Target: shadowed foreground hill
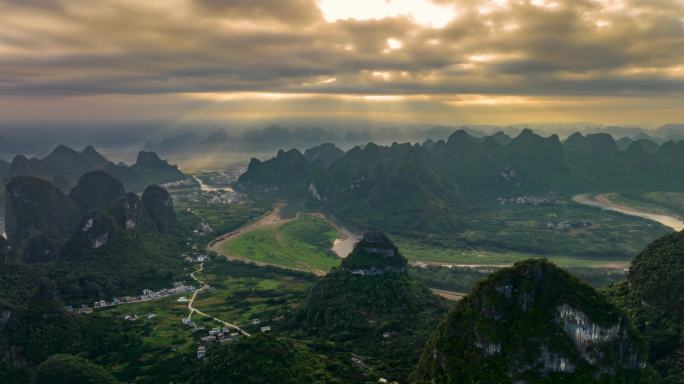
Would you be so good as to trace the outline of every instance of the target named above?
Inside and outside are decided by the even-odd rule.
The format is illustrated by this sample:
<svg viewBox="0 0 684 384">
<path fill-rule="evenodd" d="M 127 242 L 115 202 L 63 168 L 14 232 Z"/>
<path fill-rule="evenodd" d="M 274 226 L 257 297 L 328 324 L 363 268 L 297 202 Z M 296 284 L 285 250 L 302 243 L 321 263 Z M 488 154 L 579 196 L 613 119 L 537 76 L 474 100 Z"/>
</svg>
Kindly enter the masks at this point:
<svg viewBox="0 0 684 384">
<path fill-rule="evenodd" d="M 337 338 L 353 337 L 358 332 L 380 333 L 387 331 L 396 331 L 419 320 L 422 315 L 441 307 L 441 301 L 426 288 L 412 279 L 407 272 L 407 262 L 394 245 L 380 232 L 367 232 L 339 268 L 334 269 L 312 289 L 301 315 L 311 332 L 327 334 Z"/>
<path fill-rule="evenodd" d="M 182 261 L 178 257 L 177 238 L 172 235 L 180 231 L 170 196 L 166 190 L 154 185 L 147 188 L 141 201 L 134 193 L 126 194 L 118 180 L 102 172 L 94 171 L 83 176 L 71 196 L 76 204 L 51 182 L 28 176 L 16 176 L 7 184 L 6 215 L 8 241 L 12 248 L 1 260 L 11 265 L 0 269 L 0 278 L 20 287 L 29 281 L 36 282 L 41 276 L 56 281 L 60 291 L 70 303 L 88 301 L 117 294 L 132 293 L 144 288 L 166 287 L 179 278 L 182 270 Z M 88 212 L 79 211 L 77 205 Z M 3 246 L 0 253 L 7 253 Z"/>
<path fill-rule="evenodd" d="M 418 355 L 417 350 L 425 341 L 428 335 L 427 330 L 433 329 L 438 319 L 443 316 L 445 308 L 443 301 L 408 275 L 406 260 L 388 238 L 378 232 L 367 232 L 339 268 L 334 269 L 313 287 L 297 317 L 296 327 L 304 330 L 310 336 L 331 340 L 342 350 L 363 355 L 369 359 L 365 363 L 372 365 L 381 362 L 380 372 L 387 378 L 404 381 L 411 367 L 415 365 Z"/>
<path fill-rule="evenodd" d="M 118 179 L 102 171 L 93 171 L 84 174 L 79 179 L 77 185 L 69 192 L 69 197 L 84 213 L 96 209 L 109 209 L 120 199 L 125 195 L 124 185 Z"/>
<path fill-rule="evenodd" d="M 64 354 L 60 354 L 51 356 L 37 368 L 33 384 L 71 384 L 75 383 L 82 384 L 115 384 L 120 383 L 116 379 L 103 368 L 93 363 L 86 359 L 76 356 Z"/>
<path fill-rule="evenodd" d="M 413 378 L 419 383 L 650 383 L 652 372 L 646 368 L 646 346 L 624 313 L 595 290 L 545 260 L 528 260 L 496 273 L 474 288 L 473 292 L 455 306 L 427 344 Z"/>
<path fill-rule="evenodd" d="M 77 207 L 53 184 L 44 180 L 28 176 L 19 176 L 13 178 L 6 186 L 6 197 L 5 222 L 8 240 L 18 258 L 29 263 L 54 260 L 58 257 L 60 247 L 73 232 L 79 220 L 79 213 Z"/>
<path fill-rule="evenodd" d="M 308 383 L 315 384 L 330 383 L 333 379 L 325 372 L 325 362 L 323 358 L 313 353 L 305 346 L 293 340 L 260 334 L 247 338 L 243 338 L 213 351 L 205 362 L 201 365 L 193 378 L 190 382 L 194 384 L 232 383 L 237 384 L 257 384 L 268 383 L 291 384 Z"/>
<path fill-rule="evenodd" d="M 667 235 L 654 241 L 639 254 L 630 267 L 628 282 L 617 283 L 611 286 L 608 291 L 616 302 L 628 310 L 635 319 L 637 327 L 650 342 L 650 363 L 662 376 L 661 383 L 674 384 L 684 383 L 684 295 L 684 232 Z"/>
</svg>

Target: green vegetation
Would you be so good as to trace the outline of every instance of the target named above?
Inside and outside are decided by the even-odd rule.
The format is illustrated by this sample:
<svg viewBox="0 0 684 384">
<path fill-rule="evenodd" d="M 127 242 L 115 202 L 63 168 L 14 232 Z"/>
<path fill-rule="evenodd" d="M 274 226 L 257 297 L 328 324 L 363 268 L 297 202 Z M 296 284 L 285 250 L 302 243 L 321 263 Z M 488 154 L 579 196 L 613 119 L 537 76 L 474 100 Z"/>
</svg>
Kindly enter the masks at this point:
<svg viewBox="0 0 684 384">
<path fill-rule="evenodd" d="M 333 226 L 323 219 L 311 215 L 301 214 L 295 219 L 284 224 L 257 228 L 228 241 L 223 244 L 223 252 L 228 255 L 242 258 L 260 263 L 277 265 L 289 268 L 325 273 L 332 267 L 339 265 L 339 259 L 330 250 L 337 233 Z"/>
<path fill-rule="evenodd" d="M 6 323 L 0 330 L 0 350 L 14 352 L 0 356 L 0 373 L 4 369 L 17 378 L 17 383 L 26 382 L 32 367 L 42 363 L 50 356 L 64 353 L 83 356 L 101 365 L 122 367 L 136 361 L 144 352 L 141 336 L 132 323 L 119 318 L 103 318 L 96 314 L 85 316 L 65 312 L 62 308 L 62 303 L 55 300 L 55 287 L 48 283 L 42 284 L 39 291 L 30 299 L 25 308 L 13 308 L 9 310 L 10 315 L 5 318 Z M 124 382 L 130 382 L 125 377 Z"/>
<path fill-rule="evenodd" d="M 261 216 L 270 210 L 270 206 L 264 202 L 252 199 L 246 199 L 234 204 L 210 204 L 206 201 L 191 202 L 181 198 L 177 195 L 174 202 L 179 222 L 189 232 L 197 228 L 200 222 L 204 222 L 209 225 L 213 230 L 209 233 L 198 233 L 194 235 L 196 241 L 202 244 L 206 244 L 215 238 L 221 235 L 232 231 L 244 225 L 250 221 Z"/>
<path fill-rule="evenodd" d="M 301 337 L 335 342 L 337 352 L 355 353 L 366 357 L 365 364 L 384 377 L 394 380 L 405 380 L 408 373 L 417 360 L 417 350 L 425 341 L 429 332 L 443 314 L 445 309 L 444 302 L 425 287 L 411 278 L 404 269 L 397 269 L 395 258 L 401 258 L 405 267 L 406 261 L 397 253 L 388 259 L 389 252 L 396 252 L 395 246 L 380 234 L 367 233 L 339 268 L 335 268 L 312 287 L 294 320 L 293 325 L 300 330 Z M 357 274 L 358 270 L 349 266 L 369 266 L 368 275 Z M 387 265 L 382 265 L 382 261 L 388 261 Z"/>
<path fill-rule="evenodd" d="M 199 384 L 226 383 L 257 384 L 269 383 L 278 384 L 297 384 L 304 383 L 319 384 L 333 382 L 330 376 L 326 371 L 325 366 L 326 362 L 324 358 L 312 352 L 304 345 L 293 340 L 265 335 L 258 335 L 239 340 L 228 345 L 213 349 L 205 363 L 200 366 L 191 382 Z"/>
<path fill-rule="evenodd" d="M 591 265 L 618 260 L 629 261 L 653 239 L 668 233 L 670 229 L 653 222 L 612 212 L 603 211 L 570 203 L 566 205 L 540 206 L 503 206 L 491 211 L 485 210 L 470 217 L 473 221 L 469 230 L 446 237 L 425 235 L 413 237 L 396 235 L 398 243 L 409 259 L 442 262 L 488 264 L 505 264 L 521 260 L 527 257 L 543 255 L 562 265 Z M 576 263 L 571 259 L 580 259 Z"/>
<path fill-rule="evenodd" d="M 474 138 L 461 129 L 444 141 L 432 142 L 424 145 L 394 144 L 390 146 L 369 145 L 354 148 L 328 165 L 307 163 L 306 158 L 295 150 L 280 153 L 274 158 L 265 162 L 253 161 L 238 183 L 241 188 L 269 195 L 305 199 L 311 207 L 321 208 L 357 228 L 377 228 L 394 235 L 448 248 L 465 248 L 504 252 L 512 251 L 542 256 L 562 255 L 589 259 L 596 258 L 629 260 L 651 240 L 668 232 L 664 226 L 641 219 L 580 206 L 569 201 L 573 194 L 589 191 L 608 191 L 617 192 L 659 190 L 684 191 L 682 178 L 671 177 L 684 170 L 678 154 L 682 144 L 669 143 L 655 152 L 644 152 L 639 143 L 621 152 L 610 135 L 573 135 L 563 144 L 555 134 L 544 139 L 527 129 L 503 146 L 495 137 Z"/>
<path fill-rule="evenodd" d="M 624 282 L 612 285 L 607 291 L 615 301 L 631 314 L 640 330 L 650 342 L 650 363 L 661 374 L 663 383 L 671 384 L 684 382 L 684 300 L 681 294 L 684 289 L 684 234 L 674 233 L 656 240 L 637 256 L 630 268 L 628 283 Z"/>
<path fill-rule="evenodd" d="M 114 384 L 119 382 L 103 368 L 83 358 L 71 355 L 62 354 L 58 354 L 52 356 L 36 368 L 34 384 L 71 384 L 75 383 L 84 384 Z"/>
<path fill-rule="evenodd" d="M 413 267 L 409 268 L 410 275 L 417 281 L 430 288 L 456 292 L 467 293 L 479 282 L 486 280 L 490 274 L 494 273 L 501 268 L 484 266 L 476 267 L 445 267 L 433 265 L 423 267 Z M 627 274 L 623 269 L 609 269 L 586 267 L 566 267 L 565 269 L 585 283 L 597 288 L 602 287 L 606 287 L 612 283 L 624 280 Z"/>
<path fill-rule="evenodd" d="M 42 278 L 50 279 L 57 283 L 61 298 L 68 304 L 92 303 L 93 300 L 106 299 L 117 296 L 139 294 L 142 289 L 159 289 L 169 287 L 173 281 L 182 281 L 188 279 L 183 261 L 179 257 L 179 250 L 184 246 L 166 237 L 159 235 L 143 235 L 133 232 L 125 232 L 116 237 L 105 247 L 80 254 L 76 257 L 69 257 L 50 262 L 31 265 L 13 264 L 0 268 L 0 282 L 3 287 L 12 287 L 12 289 L 0 289 L 0 301 L 4 300 L 10 304 L 22 306 L 36 288 L 36 284 Z"/>
<path fill-rule="evenodd" d="M 622 311 L 593 289 L 547 261 L 539 259 L 517 263 L 514 267 L 501 270 L 476 286 L 472 293 L 456 304 L 427 344 L 414 375 L 415 382 L 425 383 L 474 383 L 478 382 L 509 383 L 520 381 L 539 383 L 652 383 L 653 373 L 640 367 L 645 358 L 647 346 Z M 599 336 L 578 337 L 584 330 L 594 329 Z"/>
<path fill-rule="evenodd" d="M 196 348 L 201 343 L 200 338 L 206 335 L 206 331 L 221 324 L 195 313 L 193 320 L 205 330 L 194 332 L 192 328 L 183 325 L 181 319 L 188 315 L 187 303 L 178 303 L 176 297 L 99 309 L 91 314 L 78 315 L 64 312 L 61 303 L 35 299 L 55 295 L 42 293 L 28 298 L 27 309 L 9 308 L 11 314 L 8 322 L 0 332 L 0 350 L 16 350 L 10 361 L 0 358 L 0 374 L 17 379 L 12 382 L 20 383 L 27 382 L 30 375 L 30 367 L 41 363 L 50 356 L 57 353 L 78 354 L 105 368 L 119 380 L 128 383 L 188 382 L 200 363 L 196 357 Z M 261 325 L 271 325 L 274 332 L 285 332 L 289 327 L 287 320 L 305 297 L 315 278 L 310 274 L 271 267 L 263 267 L 217 258 L 206 265 L 205 274 L 201 275 L 213 288 L 195 302 L 197 308 L 219 318 L 239 324 L 251 332 L 259 333 L 259 325 L 251 325 L 251 319 L 261 319 Z M 0 319 L 7 309 L 0 304 Z M 127 315 L 132 320 L 124 320 Z M 209 357 L 214 352 L 210 348 Z"/>
<path fill-rule="evenodd" d="M 202 276 L 212 287 L 211 291 L 199 295 L 195 303 L 195 307 L 219 318 L 228 320 L 251 331 L 258 331 L 258 327 L 250 326 L 252 319 L 260 319 L 262 324 L 267 324 L 272 326 L 274 330 L 283 329 L 284 317 L 289 315 L 306 295 L 314 280 L 314 275 L 302 272 L 285 270 L 273 267 L 261 267 L 236 261 L 229 261 L 219 256 L 206 266 Z"/>
<path fill-rule="evenodd" d="M 537 256 L 531 253 L 508 251 L 494 251 L 471 249 L 452 249 L 439 245 L 435 245 L 404 238 L 397 238 L 396 242 L 409 261 L 432 263 L 495 266 L 503 266 Z M 581 267 L 590 266 L 599 267 L 603 265 L 613 265 L 617 267 L 627 267 L 629 259 L 601 258 L 587 258 L 567 256 L 550 255 L 546 257 L 560 266 L 567 267 Z"/>
<path fill-rule="evenodd" d="M 684 193 L 680 192 L 673 192 L 652 191 L 640 193 L 628 193 L 613 194 L 610 199 L 617 203 L 645 210 L 645 211 L 663 214 L 673 214 L 680 217 L 684 217 Z"/>
</svg>

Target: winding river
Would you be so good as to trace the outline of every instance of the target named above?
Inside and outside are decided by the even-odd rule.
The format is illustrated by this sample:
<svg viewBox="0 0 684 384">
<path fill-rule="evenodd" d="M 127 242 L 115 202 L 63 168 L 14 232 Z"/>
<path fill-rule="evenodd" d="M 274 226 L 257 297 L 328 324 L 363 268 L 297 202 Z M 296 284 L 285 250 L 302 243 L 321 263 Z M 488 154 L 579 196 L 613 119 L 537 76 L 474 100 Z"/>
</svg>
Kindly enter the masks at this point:
<svg viewBox="0 0 684 384">
<path fill-rule="evenodd" d="M 676 216 L 655 213 L 644 211 L 631 207 L 618 204 L 610 200 L 607 194 L 592 195 L 587 193 L 573 196 L 573 201 L 585 205 L 622 213 L 626 215 L 634 216 L 657 222 L 663 225 L 671 228 L 676 231 L 681 231 L 684 227 L 684 221 Z"/>
<path fill-rule="evenodd" d="M 193 176 L 194 180 L 199 184 L 201 191 L 208 192 L 234 192 L 233 188 L 227 186 L 225 187 L 213 187 L 206 184 L 199 178 L 195 176 Z"/>
</svg>

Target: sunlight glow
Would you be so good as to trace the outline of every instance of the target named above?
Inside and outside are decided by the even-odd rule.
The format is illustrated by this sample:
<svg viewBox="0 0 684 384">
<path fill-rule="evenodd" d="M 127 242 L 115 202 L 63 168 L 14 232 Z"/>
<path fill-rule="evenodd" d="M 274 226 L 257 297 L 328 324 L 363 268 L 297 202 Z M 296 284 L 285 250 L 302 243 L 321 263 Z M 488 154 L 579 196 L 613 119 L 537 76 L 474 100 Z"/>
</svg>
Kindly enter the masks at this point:
<svg viewBox="0 0 684 384">
<path fill-rule="evenodd" d="M 448 24 L 457 14 L 455 9 L 449 6 L 445 5 L 436 4 L 428 0 L 319 0 L 318 3 L 325 19 L 329 22 L 351 19 L 360 20 L 381 19 L 389 17 L 408 17 L 418 24 L 426 27 L 441 28 Z"/>
<path fill-rule="evenodd" d="M 394 50 L 403 48 L 403 44 L 400 40 L 392 38 L 388 38 L 390 39 L 387 39 L 387 45 L 390 50 Z"/>
</svg>

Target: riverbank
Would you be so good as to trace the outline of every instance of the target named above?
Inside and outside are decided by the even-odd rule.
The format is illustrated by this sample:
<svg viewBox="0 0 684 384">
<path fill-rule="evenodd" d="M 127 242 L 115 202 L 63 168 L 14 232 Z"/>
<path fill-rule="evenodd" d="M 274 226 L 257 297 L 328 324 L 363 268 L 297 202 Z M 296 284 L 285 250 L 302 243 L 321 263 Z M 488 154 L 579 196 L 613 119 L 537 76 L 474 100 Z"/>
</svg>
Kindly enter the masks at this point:
<svg viewBox="0 0 684 384">
<path fill-rule="evenodd" d="M 229 259 L 244 261 L 262 266 L 272 265 L 284 268 L 305 271 L 321 276 L 327 274 L 330 269 L 338 265 L 341 259 L 350 254 L 360 236 L 347 228 L 343 227 L 333 218 L 319 212 L 298 212 L 288 218 L 283 218 L 286 202 L 277 202 L 271 211 L 258 219 L 236 230 L 218 237 L 209 243 L 208 249 Z M 324 244 L 328 244 L 326 249 Z"/>
<path fill-rule="evenodd" d="M 617 203 L 611 200 L 611 194 L 606 193 L 594 195 L 587 193 L 572 196 L 572 200 L 580 204 L 594 207 L 621 213 L 626 215 L 638 217 L 659 223 L 676 231 L 680 231 L 684 229 L 684 222 L 678 217 L 673 215 L 651 212 Z"/>
</svg>

